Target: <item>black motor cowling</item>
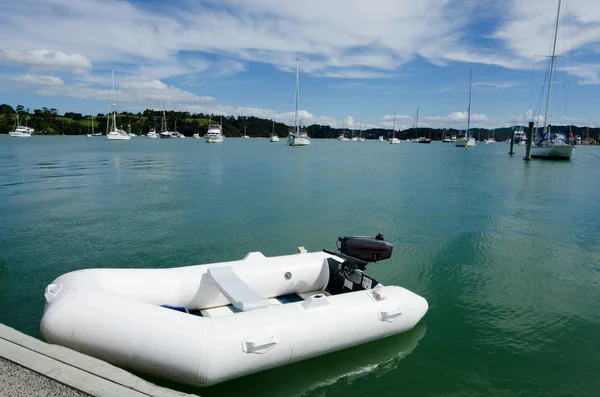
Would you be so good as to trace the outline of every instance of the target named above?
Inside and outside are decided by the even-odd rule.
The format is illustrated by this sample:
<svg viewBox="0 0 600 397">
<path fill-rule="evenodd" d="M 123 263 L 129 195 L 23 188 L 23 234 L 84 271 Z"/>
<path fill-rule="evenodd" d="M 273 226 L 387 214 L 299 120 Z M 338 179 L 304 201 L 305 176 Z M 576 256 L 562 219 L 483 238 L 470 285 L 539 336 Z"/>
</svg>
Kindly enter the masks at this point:
<svg viewBox="0 0 600 397">
<path fill-rule="evenodd" d="M 367 262 L 375 262 L 387 259 L 391 257 L 393 249 L 393 244 L 390 242 L 385 240 L 380 233 L 376 237 L 360 236 L 339 237 L 338 239 L 341 243 L 339 250 L 342 254 Z"/>
</svg>

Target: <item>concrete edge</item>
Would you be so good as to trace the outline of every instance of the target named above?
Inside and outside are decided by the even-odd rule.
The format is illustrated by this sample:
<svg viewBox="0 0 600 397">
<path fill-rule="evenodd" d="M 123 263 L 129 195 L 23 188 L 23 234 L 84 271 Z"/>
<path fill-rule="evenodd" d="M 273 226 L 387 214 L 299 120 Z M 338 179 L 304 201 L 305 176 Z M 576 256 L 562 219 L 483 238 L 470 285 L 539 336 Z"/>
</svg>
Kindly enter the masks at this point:
<svg viewBox="0 0 600 397">
<path fill-rule="evenodd" d="M 48 344 L 0 323 L 0 355 L 6 359 L 71 387 L 82 392 L 95 396 L 167 397 L 193 397 L 193 395 L 175 391 L 152 384 L 124 370 L 103 361 L 61 346 Z"/>
</svg>

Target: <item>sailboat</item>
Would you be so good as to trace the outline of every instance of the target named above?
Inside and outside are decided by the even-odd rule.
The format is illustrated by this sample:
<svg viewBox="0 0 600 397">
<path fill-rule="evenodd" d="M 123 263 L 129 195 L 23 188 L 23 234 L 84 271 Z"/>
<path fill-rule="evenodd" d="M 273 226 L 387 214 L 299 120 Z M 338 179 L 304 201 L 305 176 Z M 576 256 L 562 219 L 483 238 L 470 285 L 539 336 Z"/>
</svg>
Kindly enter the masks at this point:
<svg viewBox="0 0 600 397">
<path fill-rule="evenodd" d="M 555 68 L 556 50 L 556 46 L 561 4 L 561 0 L 559 0 L 553 39 L 553 44 L 552 51 L 548 86 L 546 104 L 545 108 L 544 127 L 542 136 L 533 144 L 531 152 L 531 157 L 535 158 L 554 159 L 570 159 L 574 151 L 574 145 L 570 144 L 565 135 L 561 133 L 551 131 L 551 126 L 548 120 L 548 115 L 550 102 L 553 77 L 553 73 Z"/>
<path fill-rule="evenodd" d="M 423 137 L 419 137 L 418 142 L 419 143 L 425 144 L 429 144 L 431 143 L 431 139 L 424 136 Z M 419 113 L 419 109 L 417 108 L 416 118 L 415 123 L 415 129 L 417 135 L 418 133 L 418 127 Z"/>
<path fill-rule="evenodd" d="M 274 116 L 276 115 L 273 115 L 272 126 L 272 132 L 270 138 L 270 142 L 279 142 L 279 137 L 276 133 L 275 135 L 275 123 Z"/>
<path fill-rule="evenodd" d="M 448 132 L 446 128 L 443 129 L 443 133 L 442 142 L 445 143 L 452 143 L 453 141 L 451 137 L 447 134 Z"/>
<path fill-rule="evenodd" d="M 469 87 L 468 98 L 467 127 L 465 132 L 465 136 L 462 136 L 455 141 L 455 147 L 475 147 L 475 140 L 470 134 L 470 121 L 471 101 L 471 97 L 472 75 L 472 65 L 470 65 L 470 70 Z"/>
<path fill-rule="evenodd" d="M 343 124 L 342 133 L 337 139 L 342 142 L 348 142 L 351 140 L 345 136 L 345 121 Z"/>
<path fill-rule="evenodd" d="M 177 136 L 176 132 L 170 131 L 169 130 L 168 131 L 166 114 L 164 102 L 163 103 L 163 113 L 161 121 L 161 131 L 159 135 L 161 139 L 168 139 L 172 138 L 177 137 Z M 176 125 L 175 128 L 176 130 Z"/>
<path fill-rule="evenodd" d="M 108 131 L 106 136 L 110 140 L 129 140 L 132 138 L 125 131 L 117 128 L 116 117 L 116 100 L 115 89 L 114 68 L 111 72 L 112 76 L 112 90 L 113 94 L 112 111 L 112 117 L 109 116 L 109 122 L 108 120 L 109 126 Z M 110 124 L 112 121 L 112 127 Z"/>
<path fill-rule="evenodd" d="M 295 100 L 294 128 L 294 132 L 291 132 L 287 142 L 288 146 L 306 146 L 310 145 L 310 141 L 306 133 L 300 133 L 300 127 L 298 117 L 299 95 L 299 60 L 297 59 L 296 77 Z"/>
<path fill-rule="evenodd" d="M 361 142 L 366 142 L 366 138 L 362 135 L 362 119 L 359 123 L 359 132 L 358 141 Z"/>
<path fill-rule="evenodd" d="M 490 134 L 489 136 L 490 132 L 488 129 L 488 137 L 485 141 L 485 144 L 496 144 L 496 141 L 494 137 L 495 133 L 495 129 L 493 129 L 491 133 L 491 137 Z"/>
<path fill-rule="evenodd" d="M 197 129 L 195 129 L 193 136 L 193 138 L 198 139 L 200 139 L 200 136 Z"/>
<path fill-rule="evenodd" d="M 244 134 L 241 138 L 245 139 L 249 139 L 250 138 L 246 133 L 246 125 L 244 125 Z"/>
<path fill-rule="evenodd" d="M 392 137 L 390 140 L 390 144 L 398 144 L 400 143 L 400 139 L 395 137 L 395 127 L 396 113 L 394 112 L 393 120 Z"/>
<path fill-rule="evenodd" d="M 102 133 L 95 133 L 94 130 L 94 119 L 95 118 L 91 117 L 89 119 L 91 126 L 91 133 L 86 134 L 88 138 L 89 137 L 95 137 L 102 136 Z"/>
</svg>

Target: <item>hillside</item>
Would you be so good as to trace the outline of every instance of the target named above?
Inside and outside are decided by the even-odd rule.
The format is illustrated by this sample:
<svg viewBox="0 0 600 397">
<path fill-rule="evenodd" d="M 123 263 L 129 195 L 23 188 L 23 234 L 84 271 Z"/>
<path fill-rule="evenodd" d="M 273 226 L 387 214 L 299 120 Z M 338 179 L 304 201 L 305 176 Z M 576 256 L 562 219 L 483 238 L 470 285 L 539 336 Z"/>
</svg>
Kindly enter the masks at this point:
<svg viewBox="0 0 600 397">
<path fill-rule="evenodd" d="M 0 133 L 5 134 L 14 128 L 18 112 L 22 124 L 34 128 L 36 134 L 55 135 L 83 135 L 91 131 L 92 119 L 95 132 L 107 133 L 107 114 L 90 115 L 68 112 L 60 116 L 57 110 L 45 108 L 30 110 L 20 105 L 15 109 L 4 103 L 0 107 Z M 224 136 L 239 137 L 243 135 L 244 125 L 250 137 L 269 137 L 273 127 L 272 120 L 248 116 L 228 116 L 222 118 Z M 192 136 L 196 131 L 202 135 L 206 132 L 206 126 L 212 121 L 221 124 L 221 116 L 174 111 L 165 111 L 168 130 L 174 130 L 176 125 L 177 130 L 187 136 Z M 135 113 L 124 112 L 116 116 L 118 127 L 138 134 L 146 134 L 151 127 L 159 131 L 162 117 L 162 110 L 147 109 L 142 113 Z M 435 140 L 441 140 L 444 133 L 442 129 L 420 128 L 416 131 L 411 129 L 396 132 L 396 137 L 403 139 L 425 136 Z M 310 125 L 306 129 L 310 138 L 336 138 L 342 133 L 342 129 L 319 125 Z M 361 132 L 368 139 L 377 139 L 380 135 L 386 139 L 391 136 L 391 130 L 375 128 Z M 575 135 L 586 136 L 587 127 L 567 126 L 558 126 L 557 129 L 564 132 L 571 132 Z M 494 133 L 497 141 L 507 140 L 510 135 L 511 127 L 497 128 Z M 280 136 L 287 136 L 289 128 L 286 124 L 275 122 L 275 132 Z M 476 128 L 471 131 L 476 140 L 488 138 L 489 130 Z M 598 141 L 600 128 L 590 128 L 588 135 Z M 445 134 L 460 135 L 460 130 L 448 129 Z M 350 130 L 346 130 L 346 135 L 350 135 Z"/>
</svg>

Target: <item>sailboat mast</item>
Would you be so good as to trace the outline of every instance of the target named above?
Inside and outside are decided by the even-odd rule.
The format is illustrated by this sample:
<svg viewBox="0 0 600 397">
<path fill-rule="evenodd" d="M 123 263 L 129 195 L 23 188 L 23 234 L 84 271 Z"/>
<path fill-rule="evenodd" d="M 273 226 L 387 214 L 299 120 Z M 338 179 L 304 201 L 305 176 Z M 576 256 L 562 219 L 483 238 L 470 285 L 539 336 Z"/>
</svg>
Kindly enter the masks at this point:
<svg viewBox="0 0 600 397">
<path fill-rule="evenodd" d="M 416 129 L 415 133 L 417 137 L 418 135 L 418 126 L 419 112 L 419 108 L 417 108 L 416 121 Z"/>
<path fill-rule="evenodd" d="M 396 114 L 394 111 L 393 124 L 393 137 L 391 138 L 395 138 L 395 126 Z"/>
<path fill-rule="evenodd" d="M 116 103 L 115 84 L 114 73 L 114 69 L 111 70 L 112 77 L 112 81 L 113 101 L 113 105 L 112 103 L 113 111 L 113 123 L 114 131 L 118 130 L 117 129 L 116 118 Z"/>
<path fill-rule="evenodd" d="M 467 125 L 466 138 L 469 139 L 470 127 L 470 121 L 471 101 L 471 95 L 472 75 L 472 64 L 470 64 L 470 73 L 469 84 L 468 103 L 468 112 Z"/>
<path fill-rule="evenodd" d="M 161 124 L 161 128 L 162 132 L 166 132 L 167 131 L 166 124 L 166 118 L 165 105 L 163 101 L 163 114 Z"/>
<path fill-rule="evenodd" d="M 299 61 L 297 57 L 296 79 L 295 101 L 295 110 L 294 121 L 296 132 L 296 136 L 299 136 L 299 128 L 298 117 L 299 95 Z"/>
<path fill-rule="evenodd" d="M 555 56 L 557 37 L 559 21 L 560 14 L 561 0 L 558 0 L 558 7 L 555 28 L 554 33 L 553 46 L 551 58 L 551 65 L 550 69 L 549 82 L 545 112 L 544 122 L 547 130 L 548 124 L 548 114 L 551 95 L 552 84 L 556 55 Z M 549 133 L 548 135 L 548 141 L 550 138 Z"/>
</svg>

